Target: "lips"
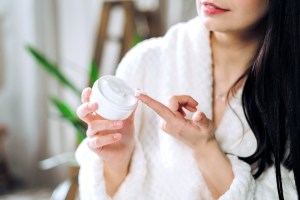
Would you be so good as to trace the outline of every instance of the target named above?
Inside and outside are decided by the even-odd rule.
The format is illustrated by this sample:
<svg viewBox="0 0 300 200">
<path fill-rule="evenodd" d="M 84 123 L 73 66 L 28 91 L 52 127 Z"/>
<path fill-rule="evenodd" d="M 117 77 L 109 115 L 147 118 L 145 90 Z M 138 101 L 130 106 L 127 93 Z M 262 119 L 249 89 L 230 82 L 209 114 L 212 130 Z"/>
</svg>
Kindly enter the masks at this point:
<svg viewBox="0 0 300 200">
<path fill-rule="evenodd" d="M 211 2 L 203 2 L 202 5 L 203 5 L 202 8 L 204 12 L 205 13 L 209 15 L 219 14 L 224 13 L 230 10 L 221 7 Z"/>
</svg>

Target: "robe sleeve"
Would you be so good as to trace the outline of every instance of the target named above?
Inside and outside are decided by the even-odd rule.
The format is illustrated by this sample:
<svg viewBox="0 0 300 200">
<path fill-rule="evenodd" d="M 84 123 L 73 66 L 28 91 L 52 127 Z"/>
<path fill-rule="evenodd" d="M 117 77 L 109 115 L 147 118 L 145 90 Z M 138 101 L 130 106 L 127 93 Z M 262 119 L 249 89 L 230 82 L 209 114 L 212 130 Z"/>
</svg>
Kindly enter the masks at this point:
<svg viewBox="0 0 300 200">
<path fill-rule="evenodd" d="M 234 175 L 234 179 L 228 191 L 222 195 L 219 199 L 222 200 L 241 200 L 239 199 L 248 200 L 260 199 L 267 200 L 271 200 L 278 199 L 277 188 L 276 183 L 275 172 L 274 167 L 271 167 L 264 172 L 261 177 L 255 180 L 251 173 L 251 168 L 248 164 L 243 161 L 239 160 L 236 156 L 228 155 L 231 163 Z M 292 172 L 289 173 L 283 166 L 282 169 L 282 179 L 284 194 L 285 199 L 297 200 L 297 192 L 295 188 L 295 184 Z"/>
<path fill-rule="evenodd" d="M 234 179 L 228 191 L 219 198 L 221 200 L 237 200 L 239 199 L 250 200 L 254 199 L 255 185 L 255 181 L 251 173 L 251 167 L 246 163 L 240 160 L 236 157 L 231 155 L 227 155 L 230 160 L 232 167 L 232 168 L 234 175 Z"/>
<path fill-rule="evenodd" d="M 129 173 L 113 198 L 109 196 L 106 192 L 105 184 L 105 180 L 103 174 L 103 161 L 87 147 L 86 141 L 83 141 L 78 148 L 76 153 L 76 157 L 80 165 L 79 179 L 79 191 L 80 199 L 85 200 L 112 200 L 110 199 L 119 200 L 123 200 L 136 199 L 136 196 L 142 188 L 144 179 L 146 175 L 146 163 L 141 146 L 140 146 L 139 142 L 136 142 L 135 149 L 132 158 Z"/>
</svg>

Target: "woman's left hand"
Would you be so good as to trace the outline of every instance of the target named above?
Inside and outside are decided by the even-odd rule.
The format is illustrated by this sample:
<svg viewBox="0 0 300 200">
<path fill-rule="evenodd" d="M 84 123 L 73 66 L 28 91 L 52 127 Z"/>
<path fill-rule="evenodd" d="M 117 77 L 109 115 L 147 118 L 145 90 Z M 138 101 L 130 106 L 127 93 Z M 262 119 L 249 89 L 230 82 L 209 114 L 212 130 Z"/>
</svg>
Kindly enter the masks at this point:
<svg viewBox="0 0 300 200">
<path fill-rule="evenodd" d="M 212 121 L 208 119 L 204 113 L 200 111 L 197 111 L 198 102 L 194 100 L 191 96 L 181 95 L 183 96 L 173 96 L 169 99 L 168 106 L 166 106 L 159 102 L 144 94 L 140 94 L 135 97 L 137 98 L 156 112 L 163 120 L 161 126 L 162 130 L 180 140 L 189 146 L 194 150 L 198 151 L 204 147 L 212 141 L 216 142 L 215 140 L 214 133 L 215 127 Z M 191 120 L 185 118 L 186 114 L 183 108 L 184 108 L 194 113 Z"/>
<path fill-rule="evenodd" d="M 218 142 L 216 141 L 214 133 L 215 129 L 213 122 L 206 117 L 201 111 L 197 111 L 196 107 L 198 104 L 191 96 L 174 96 L 169 99 L 169 105 L 166 106 L 146 95 L 141 94 L 137 96 L 137 98 L 154 110 L 163 120 L 162 129 L 169 134 L 177 138 L 192 148 L 198 166 L 203 176 L 214 199 L 217 199 L 229 189 L 234 177 L 231 164 L 229 160 L 219 146 Z M 194 113 L 191 121 L 185 118 L 186 115 L 183 109 L 184 108 Z"/>
</svg>

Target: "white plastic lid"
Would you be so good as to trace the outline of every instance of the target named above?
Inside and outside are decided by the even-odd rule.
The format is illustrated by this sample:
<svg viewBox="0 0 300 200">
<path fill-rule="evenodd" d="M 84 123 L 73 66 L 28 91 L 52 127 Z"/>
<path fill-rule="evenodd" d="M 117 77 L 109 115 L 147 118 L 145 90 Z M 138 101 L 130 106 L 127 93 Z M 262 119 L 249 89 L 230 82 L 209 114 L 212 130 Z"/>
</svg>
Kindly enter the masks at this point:
<svg viewBox="0 0 300 200">
<path fill-rule="evenodd" d="M 134 95 L 135 91 L 127 85 L 127 83 L 120 79 L 116 77 L 112 76 L 105 76 L 101 78 L 100 79 L 98 83 L 98 87 L 103 96 L 112 103 L 118 106 L 125 107 L 123 108 L 130 107 L 136 104 L 137 100 Z"/>
</svg>

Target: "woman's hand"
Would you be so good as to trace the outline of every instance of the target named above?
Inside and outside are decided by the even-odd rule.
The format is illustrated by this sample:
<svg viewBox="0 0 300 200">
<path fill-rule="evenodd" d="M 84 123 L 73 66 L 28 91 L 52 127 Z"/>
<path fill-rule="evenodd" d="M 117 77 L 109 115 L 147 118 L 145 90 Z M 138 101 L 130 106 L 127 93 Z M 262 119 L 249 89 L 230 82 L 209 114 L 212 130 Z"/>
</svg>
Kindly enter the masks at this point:
<svg viewBox="0 0 300 200">
<path fill-rule="evenodd" d="M 229 189 L 234 177 L 231 164 L 229 160 L 219 146 L 215 138 L 214 133 L 215 127 L 212 121 L 207 118 L 201 111 L 197 111 L 196 107 L 198 104 L 191 96 L 174 96 L 170 98 L 168 107 L 146 95 L 141 94 L 137 96 L 137 98 L 154 110 L 163 120 L 162 125 L 162 129 L 169 134 L 177 138 L 189 146 L 193 149 L 195 159 L 202 174 L 214 198 L 217 199 Z M 184 108 L 194 113 L 191 121 L 185 118 L 186 115 L 183 109 Z"/>
<path fill-rule="evenodd" d="M 169 100 L 168 107 L 146 95 L 141 94 L 136 97 L 155 111 L 158 115 L 162 117 L 163 121 L 161 126 L 162 130 L 180 140 L 189 146 L 194 150 L 198 151 L 214 140 L 214 133 L 215 127 L 212 121 L 207 118 L 203 112 L 197 111 L 198 102 L 189 96 L 172 96 Z M 184 108 L 194 113 L 191 121 L 185 118 L 186 114 L 183 108 Z"/>
<path fill-rule="evenodd" d="M 127 175 L 134 146 L 134 113 L 127 119 L 123 121 L 119 120 L 114 121 L 105 119 L 95 113 L 98 107 L 97 103 L 90 103 L 89 101 L 91 93 L 91 88 L 85 88 L 82 93 L 82 103 L 77 109 L 77 114 L 81 120 L 88 124 L 88 128 L 86 133 L 87 135 L 87 143 L 89 148 L 104 160 L 104 175 L 106 179 L 107 187 L 107 191 L 110 195 L 114 194 L 119 186 Z"/>
</svg>

